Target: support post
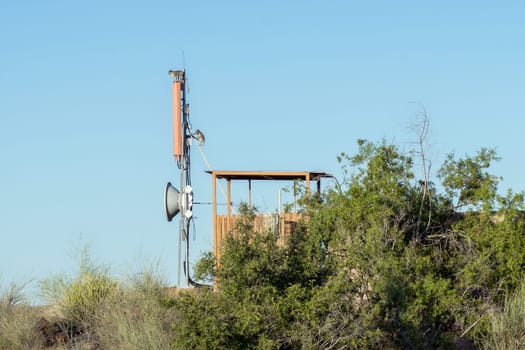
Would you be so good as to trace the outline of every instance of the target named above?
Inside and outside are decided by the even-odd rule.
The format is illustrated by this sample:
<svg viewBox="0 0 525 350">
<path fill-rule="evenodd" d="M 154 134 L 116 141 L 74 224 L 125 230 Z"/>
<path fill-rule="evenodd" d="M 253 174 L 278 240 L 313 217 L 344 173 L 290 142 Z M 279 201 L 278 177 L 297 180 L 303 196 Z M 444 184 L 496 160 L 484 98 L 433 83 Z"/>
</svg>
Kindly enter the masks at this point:
<svg viewBox="0 0 525 350">
<path fill-rule="evenodd" d="M 231 222 L 231 179 L 229 178 L 227 178 L 227 218 L 226 232 L 227 234 L 230 230 Z"/>
<path fill-rule="evenodd" d="M 298 212 L 297 211 L 297 195 L 296 180 L 293 180 L 293 194 L 294 200 L 293 204 L 294 208 L 294 213 Z"/>
<path fill-rule="evenodd" d="M 216 175 L 212 173 L 212 211 L 213 219 L 212 217 L 213 223 L 213 233 L 214 251 L 214 255 L 217 262 L 218 263 L 220 258 L 219 255 L 219 250 L 218 243 L 219 243 L 217 235 L 217 210 L 216 189 Z"/>
<path fill-rule="evenodd" d="M 281 215 L 282 211 L 282 190 L 283 189 L 279 188 L 278 193 L 278 214 Z"/>
<path fill-rule="evenodd" d="M 306 193 L 305 193 L 307 198 L 309 198 L 310 190 L 310 173 L 306 173 L 305 177 L 306 183 Z"/>
<path fill-rule="evenodd" d="M 249 179 L 248 182 L 248 204 L 251 209 L 252 206 L 252 192 L 251 179 Z"/>
<path fill-rule="evenodd" d="M 227 215 L 229 219 L 231 215 L 231 179 L 228 178 L 227 181 Z"/>
</svg>

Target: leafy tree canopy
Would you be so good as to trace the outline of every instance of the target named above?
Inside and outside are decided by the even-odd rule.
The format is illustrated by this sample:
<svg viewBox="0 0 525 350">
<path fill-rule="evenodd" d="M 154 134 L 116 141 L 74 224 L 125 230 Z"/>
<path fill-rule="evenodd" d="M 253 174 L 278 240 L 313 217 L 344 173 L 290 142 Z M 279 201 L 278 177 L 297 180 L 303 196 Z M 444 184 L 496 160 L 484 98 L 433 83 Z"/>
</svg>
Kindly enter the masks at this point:
<svg viewBox="0 0 525 350">
<path fill-rule="evenodd" d="M 482 149 L 475 155 L 457 159 L 451 153 L 438 172 L 441 185 L 436 187 L 425 175 L 420 180 L 416 177 L 414 154 L 405 154 L 395 145 L 359 140 L 356 155 L 341 154 L 338 158 L 345 172 L 345 179 L 342 184 L 325 192 L 320 200 L 303 198 L 306 217 L 283 247 L 271 232 L 257 233 L 253 230 L 253 209 L 243 206 L 243 218 L 225 241 L 221 266 L 214 266 L 213 255 L 207 254 L 197 265 L 197 276 L 215 279 L 216 289 L 186 294 L 174 302 L 177 316 L 173 346 L 178 349 L 433 349 L 452 349 L 466 342 L 477 342 L 488 332 L 487 312 L 502 304 L 506 292 L 514 290 L 520 283 L 525 262 L 525 246 L 523 222 L 524 197 L 522 193 L 498 194 L 498 178 L 489 172 L 490 165 L 499 159 L 493 149 Z"/>
</svg>

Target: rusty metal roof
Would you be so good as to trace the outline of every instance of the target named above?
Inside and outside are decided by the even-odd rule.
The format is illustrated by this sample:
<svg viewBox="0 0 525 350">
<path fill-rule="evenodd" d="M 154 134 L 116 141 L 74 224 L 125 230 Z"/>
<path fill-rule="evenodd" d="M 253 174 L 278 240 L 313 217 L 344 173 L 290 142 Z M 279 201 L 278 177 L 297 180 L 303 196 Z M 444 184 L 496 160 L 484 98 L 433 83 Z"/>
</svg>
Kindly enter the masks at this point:
<svg viewBox="0 0 525 350">
<path fill-rule="evenodd" d="M 300 171 L 250 171 L 215 170 L 206 172 L 220 179 L 241 180 L 294 180 L 298 179 L 305 180 L 308 178 L 312 181 L 317 181 L 322 178 L 329 178 L 334 177 L 330 174 L 322 172 Z"/>
</svg>

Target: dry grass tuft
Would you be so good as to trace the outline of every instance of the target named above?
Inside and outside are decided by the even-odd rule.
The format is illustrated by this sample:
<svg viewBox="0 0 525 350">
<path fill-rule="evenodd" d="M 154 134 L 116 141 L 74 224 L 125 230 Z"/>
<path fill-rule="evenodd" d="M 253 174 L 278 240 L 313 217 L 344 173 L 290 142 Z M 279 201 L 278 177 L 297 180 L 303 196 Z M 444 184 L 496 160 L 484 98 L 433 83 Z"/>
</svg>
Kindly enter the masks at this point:
<svg viewBox="0 0 525 350">
<path fill-rule="evenodd" d="M 42 348 L 44 341 L 37 329 L 37 317 L 35 314 L 35 308 L 28 305 L 23 294 L 24 285 L 11 284 L 10 286 L 0 291 L 0 349 L 4 350 L 16 350 L 20 349 L 27 350 L 37 350 Z"/>
<path fill-rule="evenodd" d="M 490 322 L 490 334 L 484 342 L 484 348 L 488 350 L 518 350 L 525 349 L 525 280 L 519 289 L 507 299 L 502 310 L 491 315 Z"/>
<path fill-rule="evenodd" d="M 42 292 L 50 306 L 40 307 L 31 306 L 26 302 L 22 291 L 24 286 L 12 285 L 4 290 L 0 289 L 0 350 L 111 350 L 115 349 L 130 350 L 162 350 L 170 348 L 170 340 L 173 336 L 171 311 L 166 302 L 170 297 L 166 284 L 155 268 L 145 268 L 143 272 L 132 274 L 120 280 L 111 277 L 106 269 L 84 265 L 80 268 L 80 274 L 75 278 L 56 276 L 41 283 Z"/>
<path fill-rule="evenodd" d="M 99 336 L 102 348 L 107 349 L 139 350 L 144 349 L 158 350 L 170 348 L 171 330 L 171 321 L 168 309 L 162 306 L 161 301 L 166 297 L 165 290 L 165 284 L 162 279 L 150 271 L 133 276 L 123 287 L 117 297 L 100 309 L 97 317 L 95 333 Z"/>
</svg>

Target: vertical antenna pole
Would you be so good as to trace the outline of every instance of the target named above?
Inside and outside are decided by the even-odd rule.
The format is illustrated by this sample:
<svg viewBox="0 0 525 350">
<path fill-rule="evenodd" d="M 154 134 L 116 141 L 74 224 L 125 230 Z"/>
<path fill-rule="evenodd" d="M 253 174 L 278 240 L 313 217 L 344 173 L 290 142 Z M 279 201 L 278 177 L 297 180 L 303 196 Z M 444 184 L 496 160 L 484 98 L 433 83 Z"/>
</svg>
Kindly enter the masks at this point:
<svg viewBox="0 0 525 350">
<path fill-rule="evenodd" d="M 189 236 L 190 226 L 193 215 L 192 211 L 193 193 L 191 185 L 191 169 L 190 152 L 192 133 L 189 121 L 189 106 L 186 102 L 187 86 L 187 82 L 184 69 L 175 71 L 170 70 L 169 74 L 173 79 L 172 91 L 173 97 L 173 154 L 178 166 L 180 170 L 180 185 L 181 191 L 178 198 L 181 211 L 179 222 L 178 270 L 178 287 L 181 287 L 181 259 L 182 241 L 185 242 L 184 266 L 185 280 L 186 287 L 193 282 L 190 277 L 189 254 Z"/>
<path fill-rule="evenodd" d="M 186 149 L 186 139 L 187 119 L 185 95 L 185 73 L 183 69 L 176 71 L 169 71 L 169 75 L 173 77 L 172 92 L 173 103 L 172 107 L 173 119 L 173 155 L 178 166 L 181 170 L 180 177 L 181 190 L 184 191 L 185 187 L 188 183 L 189 177 L 189 155 Z M 188 251 L 187 236 L 187 229 L 184 227 L 189 226 L 188 219 L 182 214 L 179 219 L 179 240 L 177 266 L 178 275 L 177 280 L 177 286 L 181 288 L 181 261 L 182 241 L 186 239 L 186 256 Z M 189 271 L 185 271 L 187 276 Z M 187 269 L 185 264 L 185 269 Z"/>
<path fill-rule="evenodd" d="M 190 156 L 190 144 L 189 140 L 190 136 L 188 130 L 188 114 L 186 100 L 186 81 L 185 72 L 183 69 L 180 80 L 181 86 L 182 121 L 181 126 L 181 186 L 182 193 L 186 193 L 186 188 L 191 185 L 191 175 L 190 171 L 191 167 Z M 188 216 L 184 211 L 180 218 L 180 234 L 185 244 L 184 266 L 185 280 L 185 287 L 189 288 L 189 273 L 190 275 L 189 266 L 189 232 L 191 216 Z"/>
</svg>

